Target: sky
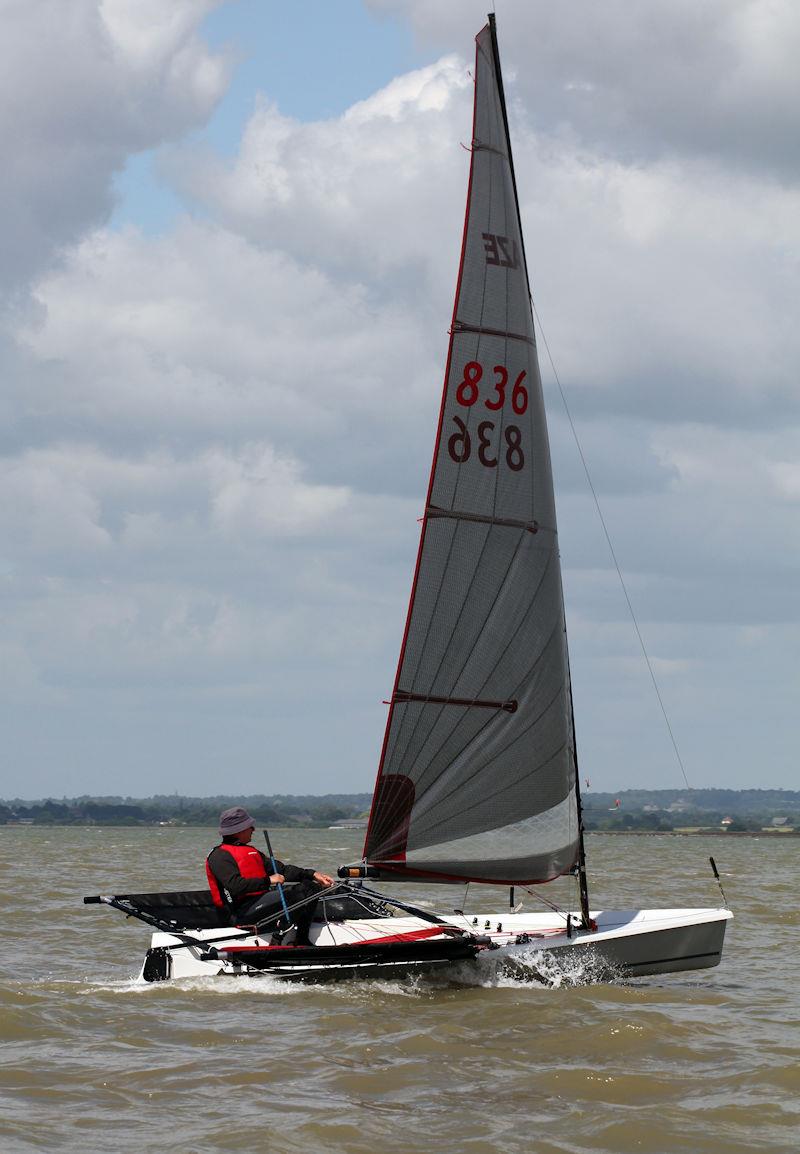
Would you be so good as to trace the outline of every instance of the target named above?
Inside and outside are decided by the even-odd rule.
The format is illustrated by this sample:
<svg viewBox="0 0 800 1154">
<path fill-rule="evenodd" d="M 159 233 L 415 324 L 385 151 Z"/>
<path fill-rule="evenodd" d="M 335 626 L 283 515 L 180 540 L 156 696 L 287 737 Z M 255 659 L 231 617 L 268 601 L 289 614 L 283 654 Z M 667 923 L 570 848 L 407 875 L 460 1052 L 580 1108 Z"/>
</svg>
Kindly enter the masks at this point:
<svg viewBox="0 0 800 1154">
<path fill-rule="evenodd" d="M 471 125 L 473 39 L 485 20 L 486 0 L 170 0 L 0 0 L 0 124 L 5 176 L 0 188 L 0 717 L 3 735 L 0 796 L 341 793 L 372 789 L 406 611 L 439 404 L 463 219 Z M 798 786 L 800 506 L 800 135 L 800 7 L 791 0 L 497 1 L 496 9 L 533 296 L 691 787 Z M 592 789 L 683 788 L 685 784 L 601 528 L 540 332 L 540 352 L 554 458 L 579 757 Z"/>
</svg>

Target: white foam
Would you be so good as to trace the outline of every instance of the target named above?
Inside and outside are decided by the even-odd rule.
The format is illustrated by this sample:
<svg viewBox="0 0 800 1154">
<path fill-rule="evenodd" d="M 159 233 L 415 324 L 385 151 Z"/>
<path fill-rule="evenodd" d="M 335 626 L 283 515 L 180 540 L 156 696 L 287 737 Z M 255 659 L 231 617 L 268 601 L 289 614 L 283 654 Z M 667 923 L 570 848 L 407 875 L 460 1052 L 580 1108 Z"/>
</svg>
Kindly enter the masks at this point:
<svg viewBox="0 0 800 1154">
<path fill-rule="evenodd" d="M 101 982 L 93 981 L 82 990 L 81 994 L 109 993 L 123 995 L 135 995 L 170 996 L 176 992 L 201 993 L 216 996 L 244 992 L 271 995 L 285 995 L 300 992 L 300 986 L 266 975 L 256 977 L 198 976 L 172 979 L 161 982 L 147 982 L 138 977 L 114 981 Z"/>
</svg>

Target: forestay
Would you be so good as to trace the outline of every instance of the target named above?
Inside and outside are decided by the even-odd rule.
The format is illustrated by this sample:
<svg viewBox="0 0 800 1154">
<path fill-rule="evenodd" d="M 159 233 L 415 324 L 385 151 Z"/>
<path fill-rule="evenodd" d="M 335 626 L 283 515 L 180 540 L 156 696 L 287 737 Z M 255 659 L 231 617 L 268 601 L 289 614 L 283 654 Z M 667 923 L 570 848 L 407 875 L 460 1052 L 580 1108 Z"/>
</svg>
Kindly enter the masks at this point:
<svg viewBox="0 0 800 1154">
<path fill-rule="evenodd" d="M 413 589 L 365 847 L 365 861 L 390 872 L 510 883 L 547 881 L 576 867 L 579 849 L 573 726 L 551 467 L 524 252 L 496 42 L 488 25 L 477 37 L 473 138 L 465 226 L 440 421 Z"/>
</svg>

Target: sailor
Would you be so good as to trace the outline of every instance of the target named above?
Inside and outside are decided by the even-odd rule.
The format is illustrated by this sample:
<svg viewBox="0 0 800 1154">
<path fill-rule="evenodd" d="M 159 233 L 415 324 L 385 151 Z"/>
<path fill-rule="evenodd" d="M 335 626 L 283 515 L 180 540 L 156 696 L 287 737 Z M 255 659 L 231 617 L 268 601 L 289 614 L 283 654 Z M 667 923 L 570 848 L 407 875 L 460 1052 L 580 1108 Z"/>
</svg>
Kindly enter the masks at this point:
<svg viewBox="0 0 800 1154">
<path fill-rule="evenodd" d="M 296 945 L 312 945 L 308 936 L 316 904 L 315 894 L 319 892 L 319 888 L 334 885 L 333 878 L 321 872 L 298 867 L 275 860 L 276 873 L 265 855 L 250 844 L 255 828 L 255 821 L 243 807 L 233 807 L 222 812 L 219 825 L 222 842 L 211 851 L 206 861 L 206 872 L 213 901 L 220 910 L 229 909 L 239 924 L 255 923 L 281 911 L 282 905 L 279 887 L 285 882 L 291 883 L 285 895 L 289 907 L 302 903 L 292 914 Z"/>
</svg>

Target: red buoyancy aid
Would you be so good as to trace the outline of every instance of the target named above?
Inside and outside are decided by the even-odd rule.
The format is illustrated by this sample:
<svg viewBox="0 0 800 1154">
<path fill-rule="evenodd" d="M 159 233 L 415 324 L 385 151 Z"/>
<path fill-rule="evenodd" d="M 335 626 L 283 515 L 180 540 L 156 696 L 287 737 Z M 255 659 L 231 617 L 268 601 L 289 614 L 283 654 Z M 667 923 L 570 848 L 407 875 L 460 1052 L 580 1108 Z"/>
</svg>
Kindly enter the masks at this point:
<svg viewBox="0 0 800 1154">
<path fill-rule="evenodd" d="M 262 882 L 262 886 L 257 886 L 243 894 L 239 895 L 239 900 L 254 898 L 266 892 L 270 885 L 263 885 L 265 874 L 264 858 L 260 852 L 249 844 L 223 843 L 216 848 L 229 852 L 236 861 L 240 873 L 243 878 L 259 878 Z M 206 858 L 206 873 L 210 890 L 214 904 L 219 908 L 228 908 L 228 903 L 223 896 L 221 888 Z"/>
</svg>

